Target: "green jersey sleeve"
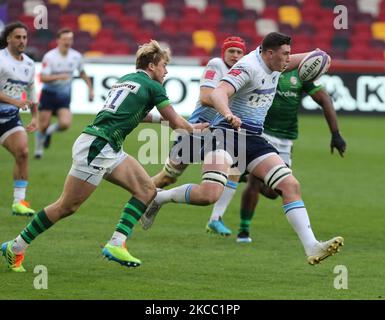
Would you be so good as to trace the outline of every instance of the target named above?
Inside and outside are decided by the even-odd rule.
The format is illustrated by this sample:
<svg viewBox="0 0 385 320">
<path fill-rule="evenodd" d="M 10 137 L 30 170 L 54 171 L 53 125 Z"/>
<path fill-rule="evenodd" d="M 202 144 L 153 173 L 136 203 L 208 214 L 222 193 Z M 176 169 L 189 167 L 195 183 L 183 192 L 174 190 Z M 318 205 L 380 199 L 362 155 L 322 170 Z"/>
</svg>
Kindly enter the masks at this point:
<svg viewBox="0 0 385 320">
<path fill-rule="evenodd" d="M 303 82 L 303 90 L 309 95 L 315 94 L 317 92 L 322 89 L 322 87 L 321 85 L 317 85 L 313 82 Z"/>
<path fill-rule="evenodd" d="M 165 89 L 160 83 L 154 82 L 154 90 L 153 94 L 154 100 L 154 104 L 158 110 L 160 110 L 165 107 L 169 105 L 170 105 L 170 101 L 166 93 Z"/>
</svg>

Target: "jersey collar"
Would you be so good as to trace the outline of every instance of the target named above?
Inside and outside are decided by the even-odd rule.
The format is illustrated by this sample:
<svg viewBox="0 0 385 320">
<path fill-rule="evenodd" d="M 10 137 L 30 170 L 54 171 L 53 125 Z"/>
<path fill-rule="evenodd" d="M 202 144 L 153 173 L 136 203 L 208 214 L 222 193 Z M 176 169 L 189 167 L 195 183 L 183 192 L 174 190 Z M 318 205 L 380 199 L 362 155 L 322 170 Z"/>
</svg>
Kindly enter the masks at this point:
<svg viewBox="0 0 385 320">
<path fill-rule="evenodd" d="M 5 49 L 7 54 L 11 57 L 12 60 L 18 63 L 22 63 L 24 60 L 23 52 L 21 55 L 22 59 L 20 60 L 16 59 L 9 51 L 7 47 L 3 48 Z"/>
<path fill-rule="evenodd" d="M 148 72 L 142 69 L 137 69 L 137 72 L 141 72 L 146 74 L 149 78 L 151 78 Z"/>
<path fill-rule="evenodd" d="M 266 73 L 271 74 L 273 72 L 265 63 L 261 56 L 261 48 L 262 47 L 258 46 L 255 51 L 256 52 L 256 56 L 258 61 Z"/>
</svg>

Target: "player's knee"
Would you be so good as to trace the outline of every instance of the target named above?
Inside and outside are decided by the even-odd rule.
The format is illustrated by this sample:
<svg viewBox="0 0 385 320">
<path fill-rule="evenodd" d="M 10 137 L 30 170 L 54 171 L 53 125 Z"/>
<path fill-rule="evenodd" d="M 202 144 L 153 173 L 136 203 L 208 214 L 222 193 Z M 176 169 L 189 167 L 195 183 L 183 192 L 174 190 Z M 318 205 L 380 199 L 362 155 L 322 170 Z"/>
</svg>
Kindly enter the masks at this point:
<svg viewBox="0 0 385 320">
<path fill-rule="evenodd" d="M 301 193 L 300 184 L 298 180 L 297 180 L 293 175 L 289 181 L 289 191 L 294 195 L 299 195 Z"/>
<path fill-rule="evenodd" d="M 28 146 L 21 146 L 16 150 L 15 155 L 16 162 L 20 163 L 21 162 L 26 162 L 28 160 L 28 156 L 29 152 Z"/>
<path fill-rule="evenodd" d="M 60 217 L 63 218 L 71 215 L 77 211 L 81 204 L 81 202 L 77 202 L 65 203 L 62 201 L 59 203 L 59 207 Z"/>
<path fill-rule="evenodd" d="M 38 126 L 38 130 L 42 133 L 46 133 L 47 130 L 50 124 L 50 122 L 48 121 L 39 121 Z"/>
<path fill-rule="evenodd" d="M 293 176 L 291 176 L 284 180 L 280 184 L 277 189 L 281 191 L 282 193 L 283 198 L 299 197 L 301 193 L 300 184 L 297 179 Z"/>
<path fill-rule="evenodd" d="M 220 186 L 216 186 L 213 188 L 212 186 L 207 193 L 206 200 L 208 204 L 214 204 L 220 197 L 223 191 L 223 188 Z"/>
<path fill-rule="evenodd" d="M 63 131 L 68 129 L 70 127 L 71 123 L 71 121 L 62 121 L 64 122 L 60 122 L 59 125 L 59 131 Z"/>
<path fill-rule="evenodd" d="M 281 185 L 285 180 L 285 182 L 292 177 L 292 173 L 291 169 L 287 167 L 288 166 L 281 164 L 283 165 L 279 165 L 275 166 L 268 171 L 264 178 L 264 182 L 266 186 L 270 187 L 272 190 L 276 189 L 278 185 Z"/>
<path fill-rule="evenodd" d="M 152 182 L 150 184 L 149 182 L 146 188 L 148 190 L 146 191 L 148 195 L 148 200 L 149 202 L 153 200 L 155 197 L 157 192 L 156 187 Z"/>
<path fill-rule="evenodd" d="M 140 184 L 137 191 L 133 192 L 133 196 L 141 200 L 142 202 L 147 203 L 151 202 L 155 197 L 156 195 L 156 188 L 154 184 L 151 180 L 148 181 Z"/>
</svg>

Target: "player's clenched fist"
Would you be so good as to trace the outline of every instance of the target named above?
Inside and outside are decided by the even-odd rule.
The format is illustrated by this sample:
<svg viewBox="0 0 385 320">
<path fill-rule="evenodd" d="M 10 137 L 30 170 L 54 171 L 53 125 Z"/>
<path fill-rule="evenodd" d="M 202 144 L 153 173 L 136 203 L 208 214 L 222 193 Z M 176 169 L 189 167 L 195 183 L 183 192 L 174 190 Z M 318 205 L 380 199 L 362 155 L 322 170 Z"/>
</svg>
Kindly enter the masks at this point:
<svg viewBox="0 0 385 320">
<path fill-rule="evenodd" d="M 235 129 L 239 129 L 242 123 L 241 119 L 236 116 L 232 114 L 226 115 L 226 121 Z"/>
</svg>

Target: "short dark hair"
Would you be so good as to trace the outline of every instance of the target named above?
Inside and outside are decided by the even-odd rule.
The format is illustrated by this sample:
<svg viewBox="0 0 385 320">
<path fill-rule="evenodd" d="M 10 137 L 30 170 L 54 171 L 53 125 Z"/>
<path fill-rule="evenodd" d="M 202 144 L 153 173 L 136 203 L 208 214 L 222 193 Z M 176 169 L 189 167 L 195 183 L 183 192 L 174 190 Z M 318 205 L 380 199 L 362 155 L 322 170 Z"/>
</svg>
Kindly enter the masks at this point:
<svg viewBox="0 0 385 320">
<path fill-rule="evenodd" d="M 64 27 L 60 29 L 57 32 L 56 37 L 57 39 L 60 38 L 61 35 L 67 33 L 73 33 L 72 29 L 71 29 L 67 27 Z"/>
<path fill-rule="evenodd" d="M 8 46 L 7 39 L 7 38 L 11 32 L 12 33 L 15 29 L 20 28 L 22 28 L 28 31 L 28 29 L 26 25 L 19 21 L 15 21 L 17 22 L 13 22 L 6 25 L 0 37 L 0 49 L 3 49 L 7 47 Z"/>
<path fill-rule="evenodd" d="M 269 49 L 275 50 L 279 48 L 281 46 L 287 44 L 285 45 L 290 45 L 291 41 L 291 37 L 285 34 L 277 32 L 271 32 L 265 36 L 262 42 L 262 51 L 265 51 Z"/>
</svg>

